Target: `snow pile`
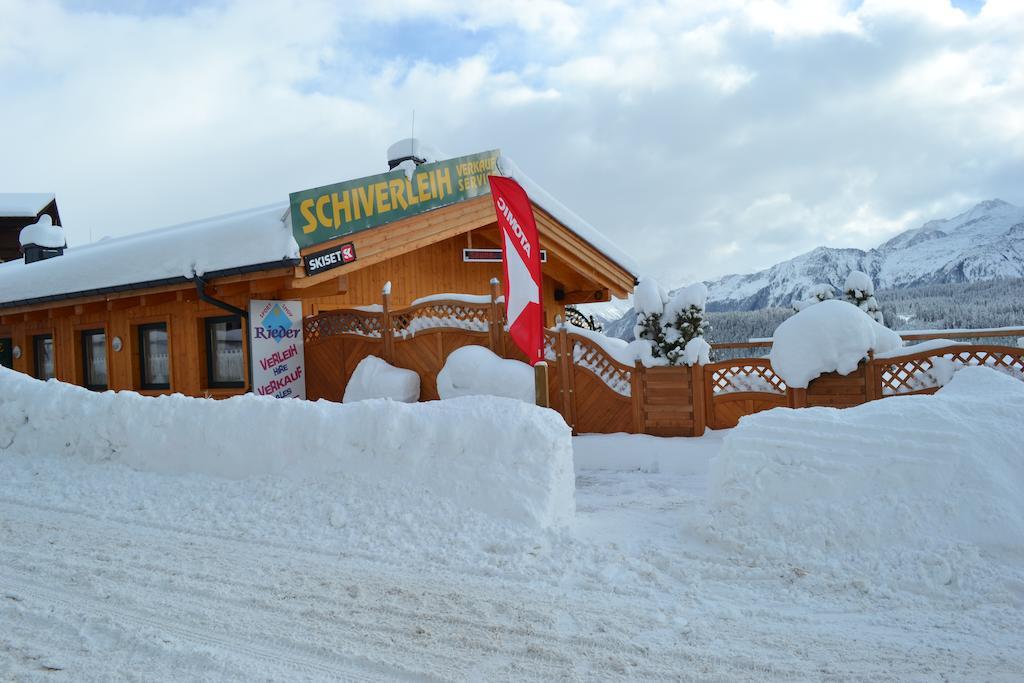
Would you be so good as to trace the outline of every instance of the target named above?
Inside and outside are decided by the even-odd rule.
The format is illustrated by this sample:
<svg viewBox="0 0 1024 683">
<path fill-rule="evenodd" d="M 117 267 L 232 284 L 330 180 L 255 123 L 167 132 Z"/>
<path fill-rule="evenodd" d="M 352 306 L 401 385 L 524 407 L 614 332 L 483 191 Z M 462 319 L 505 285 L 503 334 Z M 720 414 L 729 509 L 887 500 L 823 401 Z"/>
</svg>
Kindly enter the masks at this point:
<svg viewBox="0 0 1024 683">
<path fill-rule="evenodd" d="M 987 570 L 978 554 L 1017 562 L 1024 551 L 1024 384 L 984 368 L 964 368 L 936 395 L 889 398 L 842 410 L 823 408 L 767 411 L 746 417 L 726 436 L 721 452 L 710 461 L 711 526 L 718 537 L 756 556 L 788 562 L 804 570 L 859 574 L 914 590 L 932 591 L 962 588 Z"/>
<path fill-rule="evenodd" d="M 534 371 L 523 362 L 501 358 L 485 347 L 469 344 L 450 353 L 437 377 L 438 393 L 441 399 L 486 395 L 510 398 L 532 404 L 536 401 L 535 392 Z"/>
<path fill-rule="evenodd" d="M 419 400 L 420 388 L 419 375 L 413 371 L 393 366 L 378 357 L 371 355 L 360 361 L 345 388 L 343 403 L 351 403 L 371 399 L 389 399 L 406 403 L 413 403 Z"/>
<path fill-rule="evenodd" d="M 877 322 L 853 305 L 839 300 L 827 300 L 803 310 L 780 324 L 773 336 L 773 344 L 770 355 L 773 370 L 792 388 L 806 388 L 809 382 L 822 374 L 835 371 L 842 375 L 852 373 L 870 352 L 883 353 L 902 347 L 903 342 L 900 336 Z"/>
<path fill-rule="evenodd" d="M 36 217 L 50 203 L 55 200 L 55 195 L 51 193 L 0 193 L 0 217 Z"/>
<path fill-rule="evenodd" d="M 53 218 L 47 214 L 40 216 L 37 222 L 27 226 L 20 231 L 19 240 L 22 247 L 33 245 L 48 248 L 60 248 L 66 246 L 65 234 L 62 228 L 53 224 Z"/>
<path fill-rule="evenodd" d="M 490 397 L 411 404 L 382 401 L 365 401 L 348 405 L 326 402 L 287 401 L 249 395 L 218 401 L 180 396 L 144 397 L 129 391 L 97 393 L 55 381 L 42 382 L 0 367 L 0 453 L 46 454 L 121 463 L 140 470 L 234 478 L 266 477 L 335 482 L 339 491 L 356 489 L 369 498 L 378 497 L 380 510 L 404 509 L 408 515 L 446 501 L 460 510 L 534 528 L 567 526 L 574 514 L 574 484 L 570 430 L 556 413 L 519 402 Z M 437 525 L 458 524 L 458 519 L 436 519 Z"/>
<path fill-rule="evenodd" d="M 443 159 L 450 158 L 443 154 L 430 144 L 423 141 L 418 138 L 404 138 L 390 145 L 387 150 L 387 161 L 391 162 L 409 157 L 414 157 L 422 160 L 426 163 L 431 163 Z"/>
</svg>

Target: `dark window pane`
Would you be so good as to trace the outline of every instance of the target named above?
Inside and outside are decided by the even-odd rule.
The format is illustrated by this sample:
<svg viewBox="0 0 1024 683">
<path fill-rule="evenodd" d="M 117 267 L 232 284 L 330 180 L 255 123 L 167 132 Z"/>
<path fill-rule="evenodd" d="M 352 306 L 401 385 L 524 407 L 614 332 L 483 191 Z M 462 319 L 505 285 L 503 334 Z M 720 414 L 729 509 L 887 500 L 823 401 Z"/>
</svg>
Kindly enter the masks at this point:
<svg viewBox="0 0 1024 683">
<path fill-rule="evenodd" d="M 143 388 L 166 388 L 169 384 L 169 373 L 168 340 L 166 326 L 161 324 L 140 327 L 141 376 Z"/>
<path fill-rule="evenodd" d="M 90 388 L 106 388 L 108 383 L 107 373 L 106 334 L 102 331 L 83 332 L 83 364 L 85 385 Z"/>
<path fill-rule="evenodd" d="M 0 366 L 8 368 L 13 368 L 13 344 L 11 338 L 0 338 Z"/>
<path fill-rule="evenodd" d="M 53 340 L 51 335 L 39 335 L 34 338 L 35 363 L 36 377 L 43 380 L 54 378 Z"/>
<path fill-rule="evenodd" d="M 243 332 L 240 318 L 224 319 L 207 319 L 207 345 L 209 380 L 211 386 L 223 385 L 240 386 L 244 384 Z"/>
</svg>

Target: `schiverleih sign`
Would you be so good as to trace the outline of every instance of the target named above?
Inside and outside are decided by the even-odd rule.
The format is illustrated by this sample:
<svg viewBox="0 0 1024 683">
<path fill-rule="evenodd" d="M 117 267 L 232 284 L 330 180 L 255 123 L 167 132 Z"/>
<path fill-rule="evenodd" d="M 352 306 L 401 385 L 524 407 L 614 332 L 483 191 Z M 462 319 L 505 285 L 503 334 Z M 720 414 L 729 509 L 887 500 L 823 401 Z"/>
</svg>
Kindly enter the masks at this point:
<svg viewBox="0 0 1024 683">
<path fill-rule="evenodd" d="M 490 190 L 487 177 L 497 173 L 499 149 L 420 165 L 409 178 L 402 169 L 289 194 L 293 235 L 301 248 L 307 247 L 345 236 L 427 211 L 488 194 Z"/>
</svg>

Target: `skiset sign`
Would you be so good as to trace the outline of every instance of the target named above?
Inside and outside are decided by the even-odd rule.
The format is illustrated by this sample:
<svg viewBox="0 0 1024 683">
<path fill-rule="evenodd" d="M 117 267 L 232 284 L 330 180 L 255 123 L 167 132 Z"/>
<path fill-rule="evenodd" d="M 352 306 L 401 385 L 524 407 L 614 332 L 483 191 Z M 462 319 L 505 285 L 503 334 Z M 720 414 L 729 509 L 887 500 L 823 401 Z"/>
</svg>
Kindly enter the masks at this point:
<svg viewBox="0 0 1024 683">
<path fill-rule="evenodd" d="M 499 149 L 422 165 L 418 165 L 410 178 L 403 169 L 297 192 L 290 193 L 290 212 L 294 237 L 301 249 L 441 207 L 487 194 L 489 190 L 487 177 L 496 173 Z"/>
<path fill-rule="evenodd" d="M 510 337 L 525 354 L 531 367 L 544 359 L 543 312 L 541 302 L 541 252 L 538 233 L 530 200 L 524 190 L 514 179 L 491 175 L 489 181 L 498 224 L 502 237 L 502 245 L 506 315 Z"/>
<path fill-rule="evenodd" d="M 251 300 L 249 310 L 253 393 L 278 398 L 306 398 L 301 301 L 283 301 Z"/>
</svg>

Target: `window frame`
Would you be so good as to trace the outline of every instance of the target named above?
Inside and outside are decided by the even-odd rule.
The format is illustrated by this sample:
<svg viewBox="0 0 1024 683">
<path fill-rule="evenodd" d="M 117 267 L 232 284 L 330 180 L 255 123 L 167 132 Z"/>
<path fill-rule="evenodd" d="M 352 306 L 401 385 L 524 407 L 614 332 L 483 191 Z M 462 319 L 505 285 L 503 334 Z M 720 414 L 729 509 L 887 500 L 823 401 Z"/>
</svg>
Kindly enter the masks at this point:
<svg viewBox="0 0 1024 683">
<path fill-rule="evenodd" d="M 242 316 L 236 315 L 224 315 L 220 316 L 204 317 L 203 322 L 204 344 L 206 360 L 206 382 L 207 388 L 216 389 L 244 389 L 246 385 L 246 350 L 245 336 L 247 328 Z M 211 348 L 211 326 L 227 322 L 237 322 L 243 335 L 242 342 L 243 365 L 242 372 L 242 379 L 238 381 L 214 381 L 215 348 Z"/>
<path fill-rule="evenodd" d="M 109 363 L 110 357 L 108 346 L 109 341 L 105 327 L 84 329 L 79 331 L 80 348 L 82 368 L 82 386 L 92 391 L 105 391 L 109 389 L 110 375 L 110 367 Z M 104 336 L 104 360 L 107 367 L 107 384 L 89 384 L 90 375 L 89 364 L 89 351 L 90 345 L 88 341 L 92 336 L 100 334 Z"/>
<path fill-rule="evenodd" d="M 33 373 L 33 377 L 42 381 L 56 378 L 56 351 L 53 331 L 50 331 L 32 335 Z M 52 372 L 51 376 L 47 377 L 42 377 L 40 372 L 42 360 L 44 356 L 40 351 L 41 342 L 47 339 L 50 339 Z"/>
<path fill-rule="evenodd" d="M 136 328 L 136 338 L 138 345 L 137 357 L 139 364 L 139 386 L 141 390 L 170 390 L 171 370 L 172 361 L 171 356 L 169 326 L 166 321 L 139 324 Z M 168 379 L 167 383 L 157 383 L 147 382 L 146 363 L 145 352 L 147 347 L 144 340 L 146 333 L 151 330 L 162 330 L 167 338 L 168 361 L 167 371 Z"/>
</svg>

